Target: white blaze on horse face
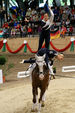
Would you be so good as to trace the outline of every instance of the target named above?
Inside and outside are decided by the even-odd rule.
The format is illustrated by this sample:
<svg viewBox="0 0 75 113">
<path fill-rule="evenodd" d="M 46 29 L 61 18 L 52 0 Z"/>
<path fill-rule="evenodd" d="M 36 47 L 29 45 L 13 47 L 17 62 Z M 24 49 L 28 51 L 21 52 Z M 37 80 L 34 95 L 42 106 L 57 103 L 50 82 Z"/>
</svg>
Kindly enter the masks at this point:
<svg viewBox="0 0 75 113">
<path fill-rule="evenodd" d="M 43 70 L 43 66 L 45 63 L 44 58 L 45 60 L 45 53 L 43 56 L 39 56 L 35 55 L 37 66 L 38 64 L 39 70 L 40 76 L 39 74 L 40 80 L 42 80 L 44 79 Z"/>
<path fill-rule="evenodd" d="M 35 55 L 36 61 L 36 63 L 39 65 L 37 66 L 41 66 L 45 64 L 45 61 L 44 60 L 46 55 L 44 54 L 43 56 L 39 56 Z"/>
</svg>

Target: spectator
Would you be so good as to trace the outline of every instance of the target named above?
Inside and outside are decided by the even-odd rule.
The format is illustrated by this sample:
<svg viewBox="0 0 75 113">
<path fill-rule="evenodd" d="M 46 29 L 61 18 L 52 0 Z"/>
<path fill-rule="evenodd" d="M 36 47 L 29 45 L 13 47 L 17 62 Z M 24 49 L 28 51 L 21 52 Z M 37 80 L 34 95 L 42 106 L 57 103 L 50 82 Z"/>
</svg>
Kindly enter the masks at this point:
<svg viewBox="0 0 75 113">
<path fill-rule="evenodd" d="M 7 22 L 5 22 L 2 27 L 4 28 L 8 28 L 8 26 L 9 26 Z"/>
<path fill-rule="evenodd" d="M 70 23 L 70 20 L 68 18 L 66 22 L 66 27 L 69 27 Z"/>
<path fill-rule="evenodd" d="M 53 12 L 54 14 L 54 21 L 57 21 L 58 20 L 59 12 L 56 6 Z"/>
<path fill-rule="evenodd" d="M 65 34 L 67 31 L 66 27 L 63 25 L 62 24 L 61 33 L 61 37 L 64 38 L 65 38 Z"/>
<path fill-rule="evenodd" d="M 28 27 L 28 37 L 31 37 L 32 31 L 31 27 L 29 25 Z"/>
<path fill-rule="evenodd" d="M 60 21 L 62 19 L 63 9 L 63 7 L 60 7 L 59 11 Z"/>
<path fill-rule="evenodd" d="M 39 25 L 38 30 L 39 36 L 41 33 L 41 25 L 40 27 Z"/>
<path fill-rule="evenodd" d="M 11 19 L 9 23 L 9 27 L 11 28 L 14 27 L 14 21 Z"/>
<path fill-rule="evenodd" d="M 20 29 L 20 35 L 21 37 L 25 37 L 27 35 L 27 31 L 25 26 L 21 26 Z"/>
<path fill-rule="evenodd" d="M 5 22 L 5 16 L 4 18 L 5 14 L 5 12 L 1 7 L 0 9 L 0 20 L 1 26 L 0 26 L 1 28 L 4 22 Z"/>
<path fill-rule="evenodd" d="M 3 38 L 8 38 L 8 30 L 5 26 L 3 29 L 3 35 L 4 33 Z"/>
<path fill-rule="evenodd" d="M 11 32 L 11 28 L 9 27 L 8 26 L 7 36 L 10 37 Z"/>
<path fill-rule="evenodd" d="M 75 11 L 72 15 L 71 13 L 71 23 L 74 27 L 75 23 Z"/>
<path fill-rule="evenodd" d="M 44 14 L 41 14 L 41 20 L 43 20 L 44 16 Z"/>
<path fill-rule="evenodd" d="M 2 27 L 4 28 L 4 32 L 6 27 L 10 32 L 11 30 L 14 26 L 16 31 L 15 32 L 16 35 L 16 32 L 19 32 L 19 34 L 22 38 L 22 36 L 26 36 L 26 35 L 28 31 L 28 36 L 30 37 L 32 33 L 32 37 L 33 36 L 38 33 L 40 34 L 41 28 L 39 23 L 37 22 L 43 20 L 44 18 L 45 9 L 43 8 L 39 8 L 37 12 L 37 9 L 33 9 L 29 8 L 26 13 L 27 18 L 30 22 L 31 21 L 30 23 L 26 23 L 25 20 L 25 14 L 23 15 L 23 11 L 25 13 L 25 12 L 21 9 L 17 10 L 17 13 L 18 15 L 15 22 L 13 19 L 12 21 L 12 17 L 11 17 L 8 15 L 7 14 L 8 18 L 8 23 L 6 22 L 4 23 Z M 68 32 L 68 34 L 70 29 L 69 27 L 71 23 L 74 28 L 75 24 L 75 9 L 73 6 L 72 10 L 70 7 L 66 6 L 62 7 L 55 7 L 53 11 L 55 16 L 54 19 L 55 19 L 54 23 L 55 22 L 53 27 L 52 30 L 56 30 L 53 28 L 56 28 L 57 30 L 58 26 L 61 27 L 62 27 L 62 25 L 66 26 Z M 4 13 L 1 13 L 3 11 L 1 7 L 0 13 L 0 22 L 1 20 L 2 22 L 3 20 L 2 24 L 4 22 L 4 17 Z M 19 15 L 19 21 L 17 21 L 18 19 L 18 17 Z M 64 32 L 61 33 L 64 34 Z M 2 20 L 1 19 L 2 18 L 3 18 L 3 19 Z M 29 26 L 28 28 L 26 27 Z M 20 27 L 19 25 L 20 23 Z M 60 25 L 61 23 L 61 26 Z"/>
<path fill-rule="evenodd" d="M 68 17 L 68 15 L 67 15 L 65 10 L 64 9 L 62 16 L 62 20 L 66 21 Z"/>
<path fill-rule="evenodd" d="M 25 25 L 23 28 L 23 36 L 25 37 L 27 34 L 27 30 Z"/>
<path fill-rule="evenodd" d="M 9 14 L 6 16 L 8 17 L 7 22 L 10 22 L 11 20 L 11 18 Z"/>
<path fill-rule="evenodd" d="M 19 27 L 20 33 L 20 35 L 22 38 L 23 26 L 20 25 L 20 29 Z"/>
<path fill-rule="evenodd" d="M 18 21 L 17 23 L 17 19 L 14 23 L 14 27 L 16 28 L 19 23 Z"/>
<path fill-rule="evenodd" d="M 71 26 L 70 24 L 69 32 L 69 36 L 72 36 L 73 30 L 72 24 Z"/>
<path fill-rule="evenodd" d="M 75 8 L 73 7 L 71 11 L 72 15 L 73 14 L 75 13 Z"/>
<path fill-rule="evenodd" d="M 16 35 L 15 28 L 12 28 L 11 31 L 11 35 L 12 37 Z"/>
</svg>

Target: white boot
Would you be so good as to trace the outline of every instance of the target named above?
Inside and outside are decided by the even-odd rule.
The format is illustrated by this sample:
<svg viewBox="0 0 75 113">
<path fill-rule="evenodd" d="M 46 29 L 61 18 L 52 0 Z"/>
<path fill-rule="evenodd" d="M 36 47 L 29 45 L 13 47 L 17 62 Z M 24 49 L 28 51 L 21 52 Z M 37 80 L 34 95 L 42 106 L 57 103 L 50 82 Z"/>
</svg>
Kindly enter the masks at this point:
<svg viewBox="0 0 75 113">
<path fill-rule="evenodd" d="M 55 75 L 53 72 L 53 66 L 54 65 L 50 66 L 49 62 L 48 65 L 50 71 L 50 75 Z"/>
<path fill-rule="evenodd" d="M 32 74 L 33 69 L 35 68 L 36 64 L 34 63 L 35 64 L 30 64 L 25 74 L 27 74 L 31 76 Z"/>
</svg>

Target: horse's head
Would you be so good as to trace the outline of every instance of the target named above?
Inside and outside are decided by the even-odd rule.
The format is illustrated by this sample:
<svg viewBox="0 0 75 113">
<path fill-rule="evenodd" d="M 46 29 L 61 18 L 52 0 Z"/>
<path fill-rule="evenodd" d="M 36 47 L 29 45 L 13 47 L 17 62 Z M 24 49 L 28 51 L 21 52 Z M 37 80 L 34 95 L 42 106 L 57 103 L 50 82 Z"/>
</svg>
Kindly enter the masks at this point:
<svg viewBox="0 0 75 113">
<path fill-rule="evenodd" d="M 43 68 L 44 64 L 45 66 L 45 60 L 44 60 L 46 55 L 44 54 L 43 56 L 39 56 L 35 55 L 36 63 L 38 65 L 39 69 L 39 76 L 40 80 L 43 80 L 44 79 Z"/>
</svg>

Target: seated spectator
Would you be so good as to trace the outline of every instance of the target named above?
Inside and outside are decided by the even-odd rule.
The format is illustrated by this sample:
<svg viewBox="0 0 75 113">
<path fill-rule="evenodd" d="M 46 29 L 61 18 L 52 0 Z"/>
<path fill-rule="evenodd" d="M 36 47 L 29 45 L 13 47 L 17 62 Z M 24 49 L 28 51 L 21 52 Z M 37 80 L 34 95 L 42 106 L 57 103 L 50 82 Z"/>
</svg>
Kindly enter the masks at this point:
<svg viewBox="0 0 75 113">
<path fill-rule="evenodd" d="M 71 18 L 71 25 L 74 25 L 75 21 L 73 15 Z"/>
<path fill-rule="evenodd" d="M 27 30 L 25 26 L 23 28 L 23 33 L 22 31 L 24 38 L 27 34 Z"/>
<path fill-rule="evenodd" d="M 72 15 L 71 13 L 71 23 L 74 27 L 75 23 L 75 11 Z"/>
<path fill-rule="evenodd" d="M 69 32 L 70 21 L 71 20 L 67 19 L 66 24 L 67 32 Z"/>
<path fill-rule="evenodd" d="M 65 34 L 67 31 L 66 27 L 63 25 L 62 24 L 61 33 L 61 37 L 64 38 L 65 38 Z"/>
<path fill-rule="evenodd" d="M 18 21 L 17 23 L 17 19 L 14 23 L 14 27 L 16 28 L 19 23 Z"/>
<path fill-rule="evenodd" d="M 71 11 L 72 15 L 73 14 L 75 13 L 75 8 L 73 7 Z"/>
<path fill-rule="evenodd" d="M 66 27 L 69 27 L 70 23 L 70 20 L 68 18 L 66 22 Z"/>
<path fill-rule="evenodd" d="M 44 14 L 41 14 L 41 20 L 43 20 L 44 16 Z"/>
<path fill-rule="evenodd" d="M 8 38 L 8 28 L 7 27 L 3 27 L 3 38 Z"/>
<path fill-rule="evenodd" d="M 70 24 L 69 31 L 69 36 L 72 36 L 73 30 L 72 24 L 71 26 Z"/>
<path fill-rule="evenodd" d="M 65 25 L 66 27 L 66 21 L 65 20 L 61 20 L 61 22 L 60 26 L 62 27 L 62 25 Z"/>
<path fill-rule="evenodd" d="M 11 31 L 11 35 L 12 37 L 16 35 L 15 28 L 12 28 Z"/>
<path fill-rule="evenodd" d="M 19 27 L 20 33 L 20 37 L 22 37 L 23 27 L 20 23 L 20 29 Z"/>
<path fill-rule="evenodd" d="M 66 21 L 68 17 L 68 15 L 67 15 L 65 10 L 64 9 L 62 16 L 62 20 Z"/>
<path fill-rule="evenodd" d="M 27 34 L 27 30 L 25 26 L 21 26 L 20 29 L 20 35 L 21 37 L 25 37 Z"/>
<path fill-rule="evenodd" d="M 7 15 L 8 17 L 7 21 L 10 22 L 11 20 L 11 18 L 9 14 Z"/>
<path fill-rule="evenodd" d="M 8 28 L 7 31 L 8 29 L 7 33 L 7 37 L 10 37 L 11 32 L 11 28 L 9 26 Z"/>
<path fill-rule="evenodd" d="M 29 25 L 28 27 L 28 37 L 31 37 L 32 31 L 32 29 Z"/>
<path fill-rule="evenodd" d="M 63 9 L 63 7 L 60 7 L 59 11 L 60 21 L 62 19 Z"/>
<path fill-rule="evenodd" d="M 20 34 L 20 32 L 21 24 L 17 24 L 17 26 L 15 28 L 16 32 L 16 36 L 19 36 Z"/>
<path fill-rule="evenodd" d="M 22 25 L 18 24 L 17 23 L 16 29 L 20 29 L 20 26 Z"/>
<path fill-rule="evenodd" d="M 4 22 L 3 26 L 1 27 L 5 28 L 9 28 L 7 27 L 9 26 L 7 22 Z"/>
<path fill-rule="evenodd" d="M 14 27 L 14 21 L 12 20 L 10 20 L 9 25 L 10 28 Z"/>
</svg>

